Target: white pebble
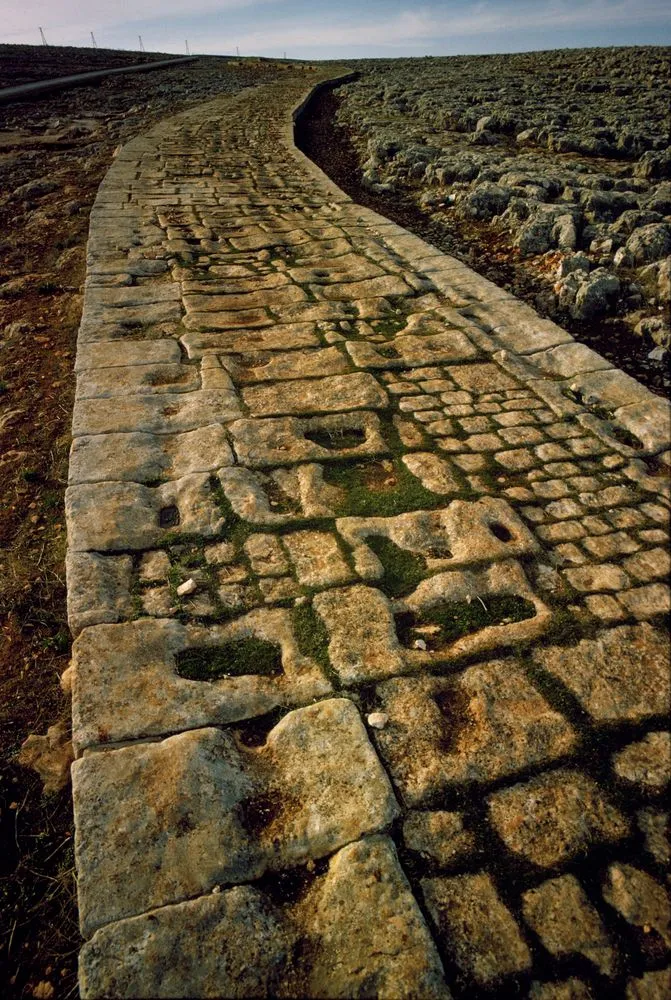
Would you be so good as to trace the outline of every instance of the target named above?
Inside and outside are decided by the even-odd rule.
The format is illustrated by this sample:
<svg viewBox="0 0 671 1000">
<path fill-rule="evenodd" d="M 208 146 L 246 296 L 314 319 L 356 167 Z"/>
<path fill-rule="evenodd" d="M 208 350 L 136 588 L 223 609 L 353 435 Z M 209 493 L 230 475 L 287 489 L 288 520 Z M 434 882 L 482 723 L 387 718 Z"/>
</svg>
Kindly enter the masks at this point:
<svg viewBox="0 0 671 1000">
<path fill-rule="evenodd" d="M 196 581 L 192 578 L 190 578 L 177 587 L 176 594 L 181 597 L 195 593 L 198 588 Z"/>
<path fill-rule="evenodd" d="M 381 730 L 385 727 L 388 721 L 388 714 L 381 712 L 372 712 L 367 717 L 367 723 L 373 728 Z"/>
<path fill-rule="evenodd" d="M 416 639 L 413 643 L 413 648 L 420 650 L 427 650 L 427 644 L 424 639 Z"/>
</svg>

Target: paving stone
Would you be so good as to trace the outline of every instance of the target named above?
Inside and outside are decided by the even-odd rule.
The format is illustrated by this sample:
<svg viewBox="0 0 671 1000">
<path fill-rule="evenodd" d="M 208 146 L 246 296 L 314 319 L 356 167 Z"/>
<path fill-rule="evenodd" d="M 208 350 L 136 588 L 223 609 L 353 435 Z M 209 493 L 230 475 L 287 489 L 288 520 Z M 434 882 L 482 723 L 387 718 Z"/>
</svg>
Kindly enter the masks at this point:
<svg viewBox="0 0 671 1000">
<path fill-rule="evenodd" d="M 416 452 L 402 456 L 402 460 L 407 469 L 419 480 L 424 488 L 439 495 L 453 495 L 463 489 L 462 479 L 448 461 L 428 452 Z"/>
<path fill-rule="evenodd" d="M 380 591 L 361 585 L 319 593 L 314 599 L 314 608 L 324 621 L 329 639 L 328 653 L 331 664 L 344 685 L 368 682 L 405 672 L 405 666 L 396 634 L 389 601 Z"/>
<path fill-rule="evenodd" d="M 283 537 L 283 543 L 294 566 L 299 583 L 308 587 L 327 587 L 349 582 L 355 577 L 346 562 L 334 536 L 327 532 L 307 531 L 290 532 Z"/>
<path fill-rule="evenodd" d="M 373 377 L 366 373 L 356 373 L 351 375 L 333 376 L 318 379 L 289 381 L 270 386 L 253 386 L 242 390 L 242 397 L 251 414 L 258 416 L 269 416 L 287 414 L 306 414 L 324 412 L 337 412 L 361 409 L 378 409 L 387 407 L 387 395 Z"/>
<path fill-rule="evenodd" d="M 307 461 L 326 460 L 383 454 L 389 451 L 381 434 L 379 419 L 375 414 L 368 412 L 332 414 L 302 420 L 292 417 L 258 420 L 236 420 L 228 426 L 238 460 L 242 465 L 257 468 Z M 356 436 L 355 440 L 350 444 L 349 435 Z"/>
<path fill-rule="evenodd" d="M 630 865 L 619 863 L 610 866 L 603 890 L 604 898 L 628 923 L 641 928 L 645 933 L 649 933 L 651 929 L 657 933 L 667 948 L 671 948 L 671 906 L 667 889 L 644 872 Z"/>
<path fill-rule="evenodd" d="M 404 368 L 468 360 L 477 356 L 477 351 L 464 334 L 456 330 L 444 332 L 442 325 L 437 324 L 435 334 L 418 336 L 402 334 L 394 338 L 394 340 L 379 347 L 362 341 L 348 341 L 346 348 L 354 364 L 360 368 L 383 369 Z"/>
<path fill-rule="evenodd" d="M 244 545 L 245 552 L 250 560 L 253 571 L 261 576 L 281 576 L 289 572 L 289 564 L 279 539 L 273 535 L 267 534 L 252 534 L 246 541 Z"/>
<path fill-rule="evenodd" d="M 667 1000 L 671 983 L 671 969 L 667 969 L 644 973 L 640 978 L 630 978 L 627 983 L 626 994 L 626 1000 Z"/>
<path fill-rule="evenodd" d="M 649 733 L 640 741 L 632 743 L 613 756 L 613 769 L 619 778 L 638 785 L 651 792 L 660 792 L 671 779 L 671 733 L 658 731 Z"/>
<path fill-rule="evenodd" d="M 236 391 L 201 389 L 193 392 L 124 397 L 111 402 L 105 399 L 80 400 L 76 405 L 73 417 L 72 433 L 75 438 L 85 435 L 102 435 L 115 433 L 152 434 L 179 433 L 196 430 L 208 425 L 234 420 L 242 415 Z"/>
<path fill-rule="evenodd" d="M 231 733 L 209 728 L 182 733 L 158 743 L 141 744 L 84 756 L 73 765 L 73 787 L 77 825 L 78 894 L 82 932 L 86 938 L 102 925 L 213 890 L 213 886 L 250 881 L 264 873 L 322 857 L 368 833 L 386 828 L 398 811 L 388 781 L 370 745 L 355 705 L 346 699 L 335 699 L 289 713 L 269 734 L 263 748 L 244 748 Z"/>
<path fill-rule="evenodd" d="M 389 724 L 375 735 L 375 740 L 397 787 L 408 805 L 416 807 L 427 803 L 455 784 L 492 781 L 521 770 L 565 756 L 574 748 L 575 738 L 572 728 L 526 679 L 522 671 L 513 660 L 493 660 L 469 668 L 455 679 L 435 678 L 397 678 L 378 685 L 377 694 L 381 708 L 389 717 Z"/>
<path fill-rule="evenodd" d="M 227 361 L 226 366 L 236 384 L 247 384 L 279 380 L 288 380 L 319 376 L 337 375 L 348 371 L 350 367 L 347 360 L 337 348 L 333 347 L 327 349 L 308 351 L 299 350 L 261 353 L 244 353 L 234 361 Z"/>
<path fill-rule="evenodd" d="M 667 667 L 669 660 L 669 639 L 646 624 L 632 626 L 622 626 L 603 632 L 595 639 L 583 639 L 574 647 L 551 647 L 533 652 L 534 662 L 566 685 L 593 719 L 599 722 L 636 721 L 668 712 L 671 695 L 669 674 Z"/>
<path fill-rule="evenodd" d="M 475 851 L 475 839 L 472 833 L 464 828 L 462 813 L 444 811 L 428 812 L 411 810 L 406 816 L 403 825 L 403 838 L 406 848 L 420 854 L 441 868 L 445 868 L 455 865 Z"/>
<path fill-rule="evenodd" d="M 134 607 L 130 592 L 133 568 L 133 558 L 127 555 L 105 556 L 94 553 L 70 551 L 66 558 L 68 624 L 75 637 L 86 627 L 102 623 L 116 623 L 134 615 Z"/>
<path fill-rule="evenodd" d="M 574 954 L 584 955 L 604 976 L 613 976 L 615 969 L 615 959 L 614 948 L 596 911 L 592 906 L 578 880 L 573 875 L 566 875 L 543 883 L 537 888 L 524 893 L 522 899 L 522 908 L 525 919 L 538 935 L 549 952 L 558 957 Z"/>
<path fill-rule="evenodd" d="M 360 576 L 368 580 L 382 579 L 384 572 L 382 563 L 365 541 L 370 537 L 385 537 L 401 548 L 421 556 L 430 570 L 464 566 L 482 561 L 495 561 L 536 553 L 539 548 L 532 535 L 506 501 L 485 497 L 474 502 L 454 500 L 441 510 L 408 512 L 395 517 L 343 518 L 337 520 L 336 525 L 339 532 L 353 551 L 355 569 Z"/>
<path fill-rule="evenodd" d="M 669 814 L 649 807 L 640 811 L 637 815 L 637 824 L 644 835 L 646 852 L 660 865 L 666 868 L 671 861 L 671 843 L 669 839 Z"/>
<path fill-rule="evenodd" d="M 421 885 L 427 908 L 438 930 L 439 940 L 463 975 L 481 987 L 490 986 L 506 976 L 527 970 L 531 965 L 531 954 L 512 915 L 502 902 L 490 877 L 483 873 L 445 878 L 422 879 Z"/>
<path fill-rule="evenodd" d="M 651 584 L 626 591 L 619 595 L 621 602 L 632 616 L 640 621 L 644 621 L 662 615 L 667 615 L 671 609 L 671 590 L 667 584 Z"/>
<path fill-rule="evenodd" d="M 529 1000 L 592 1000 L 593 996 L 591 989 L 587 984 L 576 978 L 572 978 L 561 982 L 551 982 L 545 983 L 533 982 L 529 992 Z"/>
<path fill-rule="evenodd" d="M 69 470 L 69 483 L 75 484 L 116 481 L 151 483 L 164 479 L 178 479 L 190 474 L 211 471 L 233 463 L 234 459 L 223 426 L 214 424 L 179 434 L 158 435 L 138 433 L 83 435 L 75 439 L 71 448 Z"/>
<path fill-rule="evenodd" d="M 581 592 L 620 591 L 629 586 L 630 580 L 626 573 L 618 566 L 606 562 L 599 565 L 590 565 L 575 569 L 570 569 L 565 571 L 567 579 L 575 589 Z"/>
<path fill-rule="evenodd" d="M 171 566 L 170 560 L 166 552 L 159 550 L 146 553 L 141 557 L 138 576 L 140 581 L 145 583 L 162 581 L 167 579 Z"/>
<path fill-rule="evenodd" d="M 493 794 L 489 799 L 490 816 L 495 829 L 508 848 L 538 866 L 546 868 L 583 853 L 600 844 L 618 841 L 629 833 L 629 825 L 626 819 L 592 780 L 577 771 L 558 770 Z"/>
<path fill-rule="evenodd" d="M 340 997 L 360 995 L 362 988 L 381 998 L 412 997 L 449 998 L 441 964 L 425 923 L 396 858 L 392 843 L 383 837 L 373 837 L 342 848 L 331 858 L 326 874 L 312 880 L 308 892 L 296 905 L 281 904 L 254 886 L 239 886 L 125 920 L 99 930 L 82 951 L 82 995 L 92 997 L 111 993 L 121 997 L 166 997 L 182 995 L 221 996 L 244 998 L 262 995 Z M 310 943 L 309 948 L 299 948 L 301 939 Z M 370 912 L 378 914 L 375 922 L 369 919 Z"/>
<path fill-rule="evenodd" d="M 220 724 L 261 715 L 278 707 L 290 707 L 331 693 L 331 686 L 317 664 L 299 651 L 289 609 L 257 609 L 220 626 L 185 625 L 175 620 L 139 621 L 118 625 L 102 625 L 83 630 L 73 649 L 73 741 L 78 751 L 92 745 L 155 736 L 211 724 Z M 236 646 L 251 638 L 277 647 L 278 662 L 270 671 L 262 666 L 255 670 L 254 661 L 235 661 Z M 193 679 L 180 666 L 180 662 L 193 663 L 192 670 L 203 673 L 203 680 Z M 227 673 L 227 656 L 232 664 Z"/>
</svg>

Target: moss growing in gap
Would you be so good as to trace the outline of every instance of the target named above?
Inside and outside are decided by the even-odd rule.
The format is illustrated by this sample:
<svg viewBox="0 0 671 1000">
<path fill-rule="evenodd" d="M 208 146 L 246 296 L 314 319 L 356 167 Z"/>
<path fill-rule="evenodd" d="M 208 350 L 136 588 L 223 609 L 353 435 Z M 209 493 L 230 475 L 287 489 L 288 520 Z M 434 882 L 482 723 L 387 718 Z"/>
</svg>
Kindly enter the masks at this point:
<svg viewBox="0 0 671 1000">
<path fill-rule="evenodd" d="M 384 570 L 384 576 L 382 580 L 376 582 L 376 586 L 392 599 L 405 596 L 412 592 L 426 576 L 426 564 L 423 558 L 398 546 L 387 537 L 375 535 L 366 537 L 366 543 L 381 562 Z"/>
<path fill-rule="evenodd" d="M 253 637 L 243 639 L 233 640 L 220 646 L 200 647 L 184 650 L 177 655 L 176 662 L 177 672 L 179 676 L 192 680 L 213 681 L 224 677 L 249 675 L 272 676 L 282 673 L 281 649 L 278 645 Z"/>
<path fill-rule="evenodd" d="M 416 477 L 412 475 L 400 460 L 394 459 L 392 470 L 386 471 L 381 461 L 353 462 L 343 462 L 324 470 L 324 482 L 346 491 L 338 511 L 338 516 L 392 516 L 409 511 L 424 509 L 433 509 L 444 504 L 444 497 L 439 496 L 426 489 Z"/>
<path fill-rule="evenodd" d="M 448 602 L 425 610 L 419 616 L 406 611 L 395 617 L 399 639 L 404 646 L 409 646 L 421 635 L 429 650 L 439 650 L 465 636 L 479 631 L 487 627 L 517 622 L 534 617 L 536 613 L 535 605 L 528 600 L 514 595 L 491 595 L 485 599 L 473 598 L 471 602 L 463 601 Z M 424 633 L 416 631 L 427 626 L 435 626 L 437 630 Z"/>
<path fill-rule="evenodd" d="M 292 614 L 292 628 L 299 650 L 302 655 L 315 661 L 324 671 L 332 682 L 335 680 L 331 667 L 328 654 L 328 633 L 322 620 L 315 611 L 311 603 L 306 603 L 293 607 Z"/>
</svg>

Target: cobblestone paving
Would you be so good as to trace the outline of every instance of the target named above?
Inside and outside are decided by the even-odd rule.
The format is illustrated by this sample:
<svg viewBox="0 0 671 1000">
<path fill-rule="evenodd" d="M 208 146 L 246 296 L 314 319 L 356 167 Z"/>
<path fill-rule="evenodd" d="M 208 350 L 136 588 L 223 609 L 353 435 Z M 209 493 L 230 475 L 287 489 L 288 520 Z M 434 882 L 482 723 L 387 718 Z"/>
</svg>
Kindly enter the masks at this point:
<svg viewBox="0 0 671 1000">
<path fill-rule="evenodd" d="M 74 785 L 84 997 L 401 997 L 660 998 L 667 995 L 670 936 L 663 793 L 669 777 L 668 514 L 669 419 L 666 404 L 534 312 L 454 260 L 348 199 L 292 147 L 291 112 L 305 96 L 305 76 L 285 80 L 186 112 L 123 147 L 100 190 L 92 218 L 67 511 L 69 615 L 73 632 Z"/>
</svg>

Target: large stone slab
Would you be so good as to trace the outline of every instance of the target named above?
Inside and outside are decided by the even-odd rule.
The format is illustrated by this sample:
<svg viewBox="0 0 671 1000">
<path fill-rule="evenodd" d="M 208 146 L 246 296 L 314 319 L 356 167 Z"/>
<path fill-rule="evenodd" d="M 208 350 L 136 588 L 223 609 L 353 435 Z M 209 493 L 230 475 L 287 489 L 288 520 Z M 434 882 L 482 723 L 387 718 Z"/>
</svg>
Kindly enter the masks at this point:
<svg viewBox="0 0 671 1000">
<path fill-rule="evenodd" d="M 269 386 L 254 386 L 242 389 L 242 398 L 251 415 L 264 417 L 284 414 L 297 415 L 328 412 L 339 412 L 360 409 L 384 409 L 388 404 L 387 394 L 371 375 L 364 373 L 356 373 L 348 375 L 339 375 L 320 378 L 288 381 Z"/>
<path fill-rule="evenodd" d="M 212 423 L 223 423 L 234 420 L 242 415 L 237 393 L 233 390 L 220 389 L 214 390 L 202 389 L 194 392 L 140 396 L 79 400 L 74 410 L 72 430 L 73 437 L 112 433 L 177 433 L 194 430 Z"/>
<path fill-rule="evenodd" d="M 270 732 L 264 745 L 256 750 L 243 745 L 229 732 L 206 728 L 171 737 L 160 743 L 143 744 L 86 755 L 73 765 L 73 788 L 77 829 L 76 851 L 80 921 L 83 935 L 88 938 L 99 926 L 210 891 L 216 885 L 251 881 L 267 871 L 290 867 L 328 854 L 366 834 L 385 829 L 397 815 L 397 806 L 388 780 L 370 744 L 356 707 L 348 700 L 336 699 L 291 712 Z"/>
<path fill-rule="evenodd" d="M 73 650 L 73 743 L 78 753 L 89 746 L 155 736 L 263 715 L 274 709 L 304 704 L 332 693 L 332 687 L 315 661 L 301 653 L 294 633 L 291 611 L 281 608 L 254 610 L 226 624 L 209 626 L 185 625 L 175 620 L 146 620 L 87 628 L 76 641 Z M 255 665 L 252 645 L 244 663 L 237 654 L 242 643 L 259 640 L 277 648 L 277 664 L 270 671 L 266 663 Z M 202 679 L 194 679 L 194 671 L 180 666 L 185 657 L 199 668 Z"/>
<path fill-rule="evenodd" d="M 69 471 L 69 484 L 119 481 L 128 481 L 140 483 L 154 483 L 159 480 L 178 479 L 189 474 L 212 471 L 235 462 L 223 427 L 217 423 L 180 434 L 155 435 L 139 433 L 85 435 L 75 438 L 70 452 Z"/>
<path fill-rule="evenodd" d="M 70 486 L 66 492 L 65 511 L 68 528 L 68 540 L 71 551 L 118 552 L 155 547 L 161 544 L 169 533 L 175 531 L 207 537 L 216 536 L 224 527 L 224 518 L 215 498 L 207 475 L 189 475 L 154 488 L 123 482 L 107 482 Z"/>
<path fill-rule="evenodd" d="M 295 904 L 274 898 L 257 887 L 243 886 L 156 910 L 100 929 L 83 948 L 80 963 L 81 997 L 157 998 L 181 996 L 216 996 L 246 999 L 252 996 L 292 997 L 297 995 L 334 998 L 370 995 L 390 1000 L 418 997 L 449 999 L 441 963 L 423 917 L 398 862 L 393 845 L 386 837 L 375 836 L 344 847 L 333 856 L 324 875 L 309 880 L 307 893 Z"/>
</svg>

